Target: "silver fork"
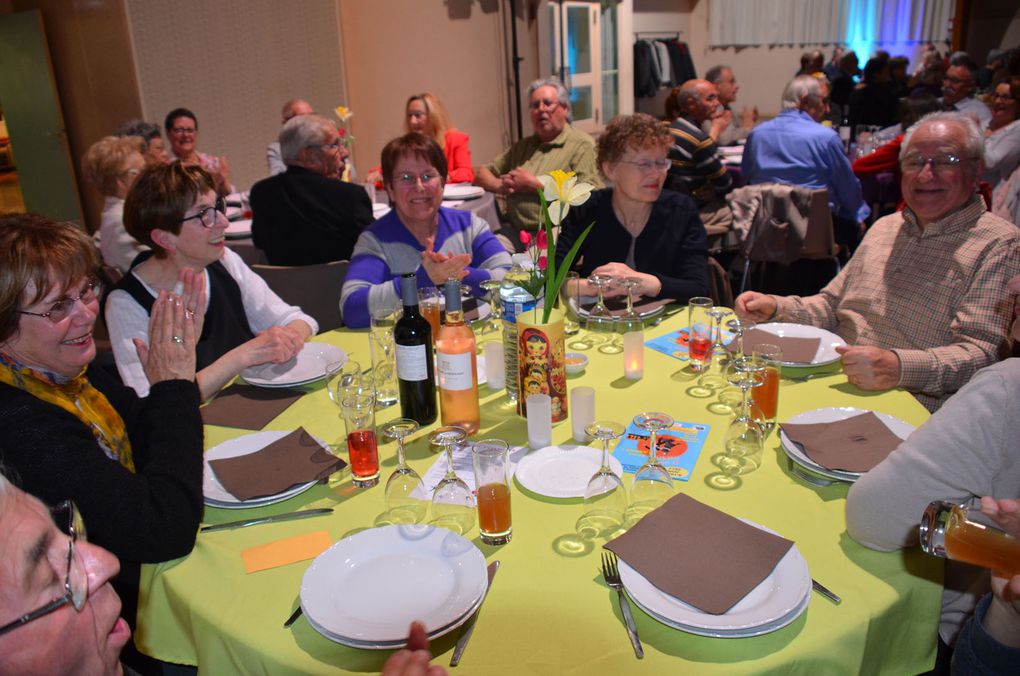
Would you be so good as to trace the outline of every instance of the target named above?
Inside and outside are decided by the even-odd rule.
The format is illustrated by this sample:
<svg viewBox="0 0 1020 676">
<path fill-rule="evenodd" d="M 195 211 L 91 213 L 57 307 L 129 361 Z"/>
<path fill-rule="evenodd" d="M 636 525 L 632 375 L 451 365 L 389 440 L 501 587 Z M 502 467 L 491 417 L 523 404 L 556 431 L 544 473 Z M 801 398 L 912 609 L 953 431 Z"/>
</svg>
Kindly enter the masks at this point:
<svg viewBox="0 0 1020 676">
<path fill-rule="evenodd" d="M 637 658 L 643 659 L 643 649 L 638 636 L 629 603 L 624 592 L 622 581 L 619 574 L 616 555 L 611 552 L 602 552 L 602 570 L 603 576 L 608 586 L 616 590 L 618 594 L 620 607 L 625 620 L 628 633 Z"/>
</svg>

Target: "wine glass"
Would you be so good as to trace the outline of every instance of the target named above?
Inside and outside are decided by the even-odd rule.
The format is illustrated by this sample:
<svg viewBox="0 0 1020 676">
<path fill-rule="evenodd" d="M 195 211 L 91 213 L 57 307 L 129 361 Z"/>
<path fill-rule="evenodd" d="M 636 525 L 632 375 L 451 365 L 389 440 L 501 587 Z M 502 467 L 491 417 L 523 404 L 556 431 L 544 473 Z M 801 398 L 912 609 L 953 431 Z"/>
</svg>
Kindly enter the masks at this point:
<svg viewBox="0 0 1020 676">
<path fill-rule="evenodd" d="M 362 370 L 360 364 L 352 360 L 344 362 L 339 361 L 329 363 L 325 368 L 326 387 L 329 398 L 340 408 L 344 399 L 350 394 L 358 394 L 365 389 Z"/>
<path fill-rule="evenodd" d="M 564 335 L 574 335 L 578 333 L 580 329 L 577 312 L 579 307 L 576 303 L 577 289 L 579 282 L 579 273 L 570 270 L 566 275 L 559 289 L 560 302 L 564 312 Z M 574 303 L 570 302 L 574 299 Z"/>
<path fill-rule="evenodd" d="M 455 474 L 453 459 L 453 447 L 462 443 L 468 436 L 465 429 L 455 426 L 440 426 L 429 434 L 429 442 L 443 448 L 447 463 L 446 473 L 433 491 L 431 524 L 451 530 L 461 535 L 469 531 L 475 521 L 475 502 L 471 491 L 465 482 Z"/>
<path fill-rule="evenodd" d="M 633 290 L 642 284 L 637 278 L 625 277 L 618 280 L 619 285 L 626 289 L 627 294 L 626 301 L 626 310 L 620 317 L 631 319 L 635 319 L 639 318 L 639 314 L 634 310 L 633 303 Z"/>
<path fill-rule="evenodd" d="M 715 319 L 715 339 L 712 348 L 713 354 L 720 355 L 728 355 L 722 336 L 722 318 L 733 313 L 731 309 L 724 306 L 714 306 L 705 313 Z"/>
<path fill-rule="evenodd" d="M 740 356 L 743 352 L 743 337 L 746 332 L 755 326 L 755 322 L 749 319 L 742 319 L 735 317 L 726 322 L 727 328 L 733 333 L 734 337 L 730 344 L 734 346 L 731 352 L 733 357 Z"/>
<path fill-rule="evenodd" d="M 649 432 L 649 450 L 648 459 L 635 473 L 632 483 L 632 503 L 628 513 L 628 521 L 635 521 L 645 514 L 653 510 L 672 497 L 674 490 L 672 479 L 668 471 L 661 463 L 658 457 L 658 434 L 660 430 L 667 429 L 674 424 L 674 419 L 667 414 L 660 412 L 644 412 L 634 417 L 633 421 L 636 426 Z"/>
<path fill-rule="evenodd" d="M 489 319 L 480 330 L 481 333 L 485 333 L 501 331 L 502 327 L 501 321 L 502 317 L 502 303 L 499 293 L 502 283 L 502 281 L 489 279 L 481 282 L 480 287 L 486 291 L 486 299 L 490 307 L 490 312 Z"/>
<path fill-rule="evenodd" d="M 741 389 L 742 401 L 736 417 L 727 430 L 724 445 L 726 455 L 731 466 L 727 469 L 739 474 L 751 472 L 758 468 L 763 449 L 764 437 L 764 429 L 751 415 L 748 393 L 752 388 L 761 386 L 764 380 L 765 361 L 753 355 L 743 355 L 733 359 L 727 374 L 728 381 Z"/>
<path fill-rule="evenodd" d="M 385 488 L 385 503 L 390 523 L 399 524 L 410 524 L 419 523 L 425 519 L 427 505 L 420 499 L 412 495 L 417 491 L 420 495 L 424 495 L 424 486 L 418 473 L 406 464 L 404 440 L 420 428 L 416 420 L 405 418 L 398 418 L 383 425 L 380 430 L 384 436 L 397 442 L 397 467 L 387 481 Z"/>
<path fill-rule="evenodd" d="M 612 314 L 604 303 L 604 291 L 612 285 L 613 277 L 603 274 L 592 274 L 587 278 L 589 283 L 596 287 L 597 293 L 597 302 L 588 312 L 589 316 L 593 318 L 597 317 L 612 318 Z"/>
<path fill-rule="evenodd" d="M 624 426 L 614 421 L 603 420 L 591 423 L 584 429 L 587 435 L 602 442 L 602 460 L 600 468 L 589 481 L 586 487 L 583 500 L 583 512 L 577 523 L 577 533 L 585 539 L 593 539 L 601 535 L 610 535 L 622 526 L 628 503 L 626 490 L 621 478 L 613 472 L 609 464 L 609 443 L 623 435 L 625 431 Z"/>
</svg>

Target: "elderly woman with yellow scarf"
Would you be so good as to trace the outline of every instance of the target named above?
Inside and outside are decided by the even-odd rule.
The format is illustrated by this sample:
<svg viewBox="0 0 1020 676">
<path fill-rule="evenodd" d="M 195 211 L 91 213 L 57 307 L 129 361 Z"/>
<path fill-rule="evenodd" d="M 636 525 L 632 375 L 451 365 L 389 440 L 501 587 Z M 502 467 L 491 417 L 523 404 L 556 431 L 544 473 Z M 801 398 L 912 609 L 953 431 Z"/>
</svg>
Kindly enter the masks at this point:
<svg viewBox="0 0 1020 676">
<path fill-rule="evenodd" d="M 112 551 L 121 559 L 122 571 L 115 585 L 125 603 L 124 616 L 133 627 L 140 563 L 170 560 L 190 553 L 203 512 L 202 485 L 203 436 L 195 374 L 194 320 L 178 297 L 163 292 L 155 303 L 147 342 L 139 340 L 138 351 L 151 385 L 149 398 L 140 399 L 119 381 L 115 371 L 91 364 L 97 353 L 92 333 L 98 314 L 101 289 L 94 275 L 98 262 L 93 244 L 81 229 L 71 223 L 55 223 L 39 216 L 20 214 L 0 217 L 0 464 L 20 487 L 52 505 L 69 498 L 74 501 L 89 527 L 89 540 Z M 190 278 L 184 286 L 196 286 Z"/>
</svg>

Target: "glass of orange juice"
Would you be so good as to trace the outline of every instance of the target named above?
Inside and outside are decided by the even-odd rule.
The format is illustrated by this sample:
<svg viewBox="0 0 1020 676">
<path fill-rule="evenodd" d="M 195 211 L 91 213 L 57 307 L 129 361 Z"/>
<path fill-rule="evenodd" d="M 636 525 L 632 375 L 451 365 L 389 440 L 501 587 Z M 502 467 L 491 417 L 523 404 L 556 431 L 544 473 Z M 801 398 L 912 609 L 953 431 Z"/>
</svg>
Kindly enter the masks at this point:
<svg viewBox="0 0 1020 676">
<path fill-rule="evenodd" d="M 432 331 L 432 339 L 434 344 L 439 331 L 441 315 L 440 312 L 440 295 L 438 289 L 434 286 L 418 288 L 419 309 L 422 315 L 430 324 Z"/>
<path fill-rule="evenodd" d="M 932 501 L 924 511 L 919 529 L 920 545 L 926 553 L 991 569 L 1003 575 L 1011 576 L 1020 574 L 1020 540 L 1002 530 L 977 509 L 971 510 L 966 506 L 943 501 Z"/>
<path fill-rule="evenodd" d="M 754 348 L 753 355 L 765 363 L 765 369 L 761 386 L 754 388 L 751 393 L 753 405 L 757 410 L 752 413 L 752 417 L 760 416 L 766 436 L 775 426 L 777 418 L 781 371 L 783 354 L 779 346 L 772 344 L 761 343 Z"/>
<path fill-rule="evenodd" d="M 494 545 L 506 544 L 511 540 L 512 532 L 511 505 L 509 475 L 509 446 L 506 441 L 498 439 L 486 439 L 475 442 L 472 449 L 473 467 L 477 490 L 476 499 L 478 513 L 480 537 L 485 544 Z"/>
</svg>

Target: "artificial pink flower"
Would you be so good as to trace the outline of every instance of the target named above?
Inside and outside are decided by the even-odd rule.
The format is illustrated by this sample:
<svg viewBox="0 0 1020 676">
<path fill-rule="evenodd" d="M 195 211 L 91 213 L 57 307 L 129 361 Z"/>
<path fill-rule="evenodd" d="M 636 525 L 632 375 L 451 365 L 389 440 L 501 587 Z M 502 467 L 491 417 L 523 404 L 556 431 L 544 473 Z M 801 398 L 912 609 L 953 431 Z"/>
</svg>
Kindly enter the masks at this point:
<svg viewBox="0 0 1020 676">
<path fill-rule="evenodd" d="M 548 244 L 546 231 L 544 229 L 540 229 L 537 233 L 536 239 L 536 243 L 539 249 L 547 250 L 547 244 Z"/>
<path fill-rule="evenodd" d="M 522 244 L 526 246 L 530 245 L 532 241 L 532 235 L 528 232 L 523 230 L 519 232 L 519 238 Z"/>
<path fill-rule="evenodd" d="M 537 266 L 539 270 L 546 270 L 547 266 L 547 256 L 540 256 L 537 262 Z"/>
</svg>

